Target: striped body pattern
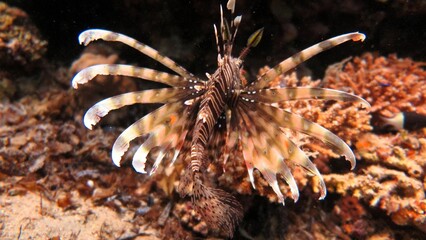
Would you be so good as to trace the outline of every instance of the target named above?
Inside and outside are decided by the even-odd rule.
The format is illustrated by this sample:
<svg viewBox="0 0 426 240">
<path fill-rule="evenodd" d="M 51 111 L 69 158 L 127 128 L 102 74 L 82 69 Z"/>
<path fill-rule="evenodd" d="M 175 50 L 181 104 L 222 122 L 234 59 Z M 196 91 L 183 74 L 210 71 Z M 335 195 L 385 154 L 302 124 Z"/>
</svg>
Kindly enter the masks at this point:
<svg viewBox="0 0 426 240">
<path fill-rule="evenodd" d="M 122 132 L 112 147 L 112 160 L 118 166 L 131 141 L 137 138 L 146 137 L 144 142 L 135 152 L 132 163 L 137 172 L 146 173 L 145 167 L 148 155 L 153 155 L 155 160 L 149 174 L 153 174 L 162 162 L 174 163 L 177 159 L 189 162 L 177 189 L 181 196 L 190 196 L 195 209 L 212 228 L 220 228 L 231 237 L 242 216 L 242 206 L 230 193 L 206 184 L 206 169 L 211 162 L 220 159 L 227 162 L 231 152 L 241 148 L 251 185 L 255 188 L 253 172 L 256 168 L 267 181 L 284 205 L 284 198 L 277 181 L 277 176 L 282 178 L 290 187 L 292 198 L 297 201 L 299 192 L 291 171 L 294 166 L 300 166 L 319 179 L 322 200 L 326 194 L 326 187 L 319 171 L 306 155 L 285 133 L 285 128 L 312 136 L 322 141 L 335 152 L 346 157 L 353 169 L 355 165 L 355 157 L 349 146 L 333 133 L 317 124 L 279 107 L 280 102 L 296 100 L 319 99 L 357 102 L 366 107 L 370 106 L 364 99 L 338 90 L 304 87 L 270 87 L 270 82 L 280 75 L 292 69 L 302 62 L 323 51 L 347 41 L 363 41 L 366 36 L 357 32 L 345 34 L 323 41 L 304 50 L 283 61 L 251 83 L 244 81 L 240 73 L 244 58 L 250 49 L 258 44 L 264 29 L 260 29 L 251 35 L 239 57 L 232 57 L 233 44 L 242 16 L 235 17 L 229 24 L 223 16 L 223 12 L 221 7 L 221 23 L 218 29 L 214 26 L 218 51 L 218 69 L 212 74 L 207 74 L 206 80 L 195 76 L 169 58 L 160 54 L 154 49 L 122 34 L 98 29 L 92 29 L 82 32 L 79 37 L 79 42 L 85 45 L 98 39 L 123 43 L 137 50 L 167 67 L 177 74 L 171 74 L 146 68 L 116 64 L 104 64 L 92 66 L 82 70 L 72 79 L 72 87 L 77 88 L 79 84 L 84 84 L 99 75 L 123 75 L 166 84 L 171 87 L 126 93 L 102 100 L 90 108 L 84 116 L 84 125 L 90 129 L 112 110 L 134 104 L 162 103 L 161 107 L 141 118 Z M 235 1 L 229 0 L 226 8 L 234 15 Z"/>
</svg>

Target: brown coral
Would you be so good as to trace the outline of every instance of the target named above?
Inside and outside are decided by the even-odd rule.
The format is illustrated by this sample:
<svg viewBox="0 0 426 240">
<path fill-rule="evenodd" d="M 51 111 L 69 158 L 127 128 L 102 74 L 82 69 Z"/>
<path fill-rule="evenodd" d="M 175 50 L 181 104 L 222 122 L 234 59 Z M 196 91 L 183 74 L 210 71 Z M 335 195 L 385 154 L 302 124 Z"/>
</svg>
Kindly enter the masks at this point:
<svg viewBox="0 0 426 240">
<path fill-rule="evenodd" d="M 387 134 L 379 135 L 371 133 L 360 134 L 354 143 L 356 148 L 355 153 L 361 158 L 362 167 L 357 174 L 349 173 L 344 175 L 326 174 L 324 178 L 331 192 L 336 192 L 345 196 L 354 196 L 371 207 L 380 209 L 390 216 L 393 222 L 399 225 L 412 225 L 425 232 L 426 228 L 424 175 L 426 168 L 426 164 L 424 160 L 426 156 L 426 140 L 425 131 L 420 130 L 415 132 L 400 131 L 396 134 Z M 411 59 L 398 59 L 395 54 L 388 57 L 379 57 L 367 52 L 362 57 L 357 57 L 348 62 L 344 61 L 328 68 L 325 78 L 325 86 L 350 91 L 362 96 L 372 104 L 372 112 L 389 117 L 400 112 L 416 112 L 424 115 L 426 111 L 426 88 L 423 82 L 426 78 L 425 63 L 412 61 Z"/>
<path fill-rule="evenodd" d="M 364 98 L 372 105 L 371 112 L 377 112 L 386 117 L 391 117 L 397 113 L 402 112 L 416 112 L 420 114 L 426 114 L 426 86 L 424 83 L 426 79 L 426 72 L 423 68 L 426 64 L 423 62 L 416 62 L 408 58 L 400 59 L 394 54 L 387 57 L 379 56 L 370 53 L 366 53 L 360 57 L 356 57 L 347 63 L 343 62 L 329 67 L 324 78 L 324 87 L 346 90 L 356 94 Z"/>
<path fill-rule="evenodd" d="M 409 177 L 401 171 L 388 169 L 380 166 L 372 165 L 365 169 L 363 174 L 359 174 L 349 173 L 344 175 L 332 174 L 323 176 L 330 192 L 336 192 L 345 196 L 350 194 L 368 204 L 372 207 L 381 209 L 391 216 L 392 220 L 397 224 L 402 225 L 412 225 L 417 226 L 421 231 L 426 231 L 425 225 L 426 217 L 424 213 L 425 194 L 423 185 L 421 181 Z"/>
<path fill-rule="evenodd" d="M 38 30 L 31 22 L 27 14 L 23 11 L 17 8 L 9 7 L 6 3 L 0 2 L 0 64 L 6 66 L 15 65 L 19 65 L 23 66 L 41 59 L 45 52 L 46 52 L 47 42 L 41 38 Z"/>
</svg>

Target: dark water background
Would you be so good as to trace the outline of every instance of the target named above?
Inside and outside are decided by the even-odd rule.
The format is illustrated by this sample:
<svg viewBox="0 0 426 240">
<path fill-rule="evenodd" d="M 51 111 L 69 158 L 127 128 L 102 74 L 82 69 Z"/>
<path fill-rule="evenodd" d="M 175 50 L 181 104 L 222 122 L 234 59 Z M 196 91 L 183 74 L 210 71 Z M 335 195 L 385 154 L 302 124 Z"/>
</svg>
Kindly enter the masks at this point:
<svg viewBox="0 0 426 240">
<path fill-rule="evenodd" d="M 384 55 L 395 52 L 401 57 L 410 57 L 421 61 L 426 59 L 426 25 L 426 1 L 413 1 L 359 0 L 281 1 L 241 0 L 237 2 L 236 13 L 244 15 L 237 39 L 236 56 L 245 43 L 247 37 L 258 28 L 265 27 L 265 33 L 260 44 L 247 58 L 246 67 L 253 72 L 265 65 L 272 66 L 292 54 L 324 39 L 352 31 L 359 31 L 368 35 L 364 44 L 354 43 L 345 44 L 318 56 L 309 61 L 307 67 L 311 69 L 316 77 L 321 77 L 326 66 L 352 55 L 358 55 L 367 51 L 374 51 Z M 48 58 L 69 63 L 76 59 L 83 48 L 78 45 L 77 36 L 81 31 L 91 28 L 102 28 L 126 34 L 157 49 L 191 71 L 198 75 L 213 71 L 216 65 L 216 50 L 213 29 L 213 23 L 219 24 L 219 2 L 226 6 L 226 1 L 169 1 L 147 0 L 102 1 L 98 0 L 88 1 L 40 0 L 31 1 L 15 0 L 5 2 L 23 9 L 28 13 L 49 43 Z M 137 62 L 144 66 L 157 65 L 151 61 L 125 47 L 122 53 L 129 62 Z"/>
</svg>

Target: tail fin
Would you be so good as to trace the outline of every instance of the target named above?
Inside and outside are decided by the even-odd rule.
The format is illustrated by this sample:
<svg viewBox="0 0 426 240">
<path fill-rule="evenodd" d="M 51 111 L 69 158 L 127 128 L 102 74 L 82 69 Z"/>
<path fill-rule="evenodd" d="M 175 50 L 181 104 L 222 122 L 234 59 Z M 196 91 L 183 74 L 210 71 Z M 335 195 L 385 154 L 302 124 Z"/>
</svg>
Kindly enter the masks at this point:
<svg viewBox="0 0 426 240">
<path fill-rule="evenodd" d="M 202 217 L 204 221 L 208 224 L 210 229 L 218 229 L 222 231 L 230 238 L 232 237 L 238 223 L 242 220 L 243 214 L 243 207 L 232 195 L 220 189 L 217 189 L 205 186 L 202 182 L 201 177 L 199 172 L 192 173 L 188 168 L 182 177 L 178 189 L 178 191 L 182 197 L 187 195 L 191 196 L 192 203 L 194 208 Z"/>
<path fill-rule="evenodd" d="M 226 233 L 231 239 L 237 225 L 241 220 L 243 216 L 243 209 L 241 204 L 230 194 L 220 189 L 211 188 L 204 185 L 197 179 L 195 179 L 193 187 L 193 193 L 191 197 L 193 205 L 196 211 L 202 215 L 204 221 L 209 225 L 211 229 L 218 228 Z"/>
</svg>

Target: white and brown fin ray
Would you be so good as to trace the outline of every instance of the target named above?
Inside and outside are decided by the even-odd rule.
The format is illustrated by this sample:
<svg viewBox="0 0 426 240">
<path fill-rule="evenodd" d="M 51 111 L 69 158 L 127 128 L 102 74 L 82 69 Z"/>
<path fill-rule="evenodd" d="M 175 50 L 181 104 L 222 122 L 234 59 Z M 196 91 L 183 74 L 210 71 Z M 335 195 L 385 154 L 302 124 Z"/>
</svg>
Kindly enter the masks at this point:
<svg viewBox="0 0 426 240">
<path fill-rule="evenodd" d="M 246 112 L 250 117 L 250 119 L 254 119 L 253 124 L 258 130 L 267 133 L 260 136 L 264 138 L 268 136 L 271 139 L 268 144 L 271 156 L 274 152 L 277 157 L 277 152 L 281 152 L 283 159 L 280 164 L 284 165 L 279 168 L 284 179 L 289 185 L 292 192 L 293 198 L 296 202 L 298 198 L 297 186 L 291 173 L 286 164 L 299 166 L 308 172 L 317 177 L 319 181 L 320 199 L 323 199 L 326 195 L 326 187 L 322 176 L 315 165 L 310 160 L 304 152 L 283 132 L 279 124 L 276 123 L 273 118 L 267 115 L 263 114 L 263 112 L 250 110 L 248 110 L 253 108 L 246 107 Z M 274 169 L 274 165 L 267 169 Z M 248 106 L 252 104 L 246 103 L 244 105 Z M 270 159 L 278 159 L 273 157 Z"/>
<path fill-rule="evenodd" d="M 112 150 L 112 158 L 115 165 L 120 166 L 121 159 L 125 152 L 128 150 L 130 142 L 136 138 L 140 137 L 151 132 L 155 127 L 160 124 L 164 124 L 169 125 L 176 118 L 180 117 L 179 114 L 185 106 L 180 102 L 175 103 L 171 103 L 164 105 L 156 110 L 148 114 L 134 123 L 121 133 L 114 143 Z"/>
<path fill-rule="evenodd" d="M 362 41 L 365 39 L 365 35 L 361 33 L 357 32 L 353 32 L 334 37 L 323 41 L 297 53 L 281 62 L 277 65 L 266 72 L 250 85 L 248 86 L 248 90 L 252 91 L 265 88 L 272 81 L 278 76 L 292 69 L 301 63 L 322 52 L 345 42 L 350 40 L 355 41 Z"/>
<path fill-rule="evenodd" d="M 160 125 L 155 127 L 155 129 L 150 132 L 149 131 L 148 137 L 144 142 L 137 150 L 133 156 L 132 165 L 135 170 L 140 173 L 146 173 L 145 166 L 147 159 L 148 154 L 150 153 L 152 149 L 157 147 L 161 144 L 160 141 L 163 140 L 163 137 L 166 133 L 166 126 L 164 125 Z"/>
<path fill-rule="evenodd" d="M 148 153 L 149 155 L 154 148 L 157 153 L 157 157 L 154 163 L 150 172 L 151 176 L 156 170 L 166 154 L 166 153 L 170 148 L 176 145 L 172 145 L 176 140 L 177 137 L 176 134 L 171 134 L 170 126 L 162 125 L 158 125 L 154 130 L 150 132 L 148 137 L 142 145 L 138 148 L 133 157 L 132 164 L 133 168 L 138 172 L 142 173 L 146 173 L 145 167 L 146 165 Z M 182 131 L 178 133 L 184 133 Z"/>
<path fill-rule="evenodd" d="M 257 133 L 254 137 L 258 143 L 253 146 L 259 149 L 258 152 L 260 153 L 259 158 L 253 160 L 253 166 L 261 171 L 264 167 L 264 172 L 269 175 L 270 184 L 279 197 L 282 196 L 277 187 L 277 184 L 271 176 L 272 173 L 281 175 L 287 183 L 289 185 L 294 201 L 298 201 L 299 193 L 296 183 L 289 169 L 287 164 L 302 166 L 304 169 L 318 177 L 321 191 L 321 199 L 325 196 L 326 192 L 325 185 L 321 175 L 313 163 L 309 159 L 305 153 L 293 142 L 292 142 L 276 123 L 269 117 L 260 113 L 248 103 L 242 103 L 242 108 L 243 114 L 249 116 L 245 118 L 247 122 L 253 119 L 251 124 L 253 129 L 256 129 Z M 261 155 L 264 159 L 260 161 Z"/>
<path fill-rule="evenodd" d="M 166 67 L 173 71 L 177 73 L 181 76 L 188 79 L 196 79 L 196 77 L 181 66 L 169 58 L 160 54 L 158 51 L 134 39 L 122 34 L 106 30 L 98 29 L 90 29 L 83 32 L 79 35 L 79 40 L 80 44 L 87 46 L 90 42 L 101 39 L 105 41 L 113 41 L 122 43 L 127 45 L 139 51 L 149 57 L 157 61 Z"/>
<path fill-rule="evenodd" d="M 328 146 L 335 152 L 340 155 L 344 155 L 351 165 L 351 169 L 354 169 L 356 162 L 355 156 L 352 151 L 350 147 L 341 139 L 330 131 L 316 123 L 310 121 L 298 115 L 279 108 L 274 107 L 267 104 L 259 103 L 250 103 L 256 106 L 261 116 L 267 116 L 271 118 L 274 122 L 278 124 L 282 127 L 291 129 L 308 135 L 316 138 L 322 141 Z"/>
<path fill-rule="evenodd" d="M 187 89 L 179 88 L 162 88 L 160 89 L 153 89 L 126 93 L 108 98 L 101 101 L 92 106 L 84 115 L 84 124 L 88 129 L 92 129 L 92 127 L 98 123 L 102 117 L 106 116 L 110 111 L 118 109 L 122 107 L 131 105 L 136 104 L 159 103 L 170 103 L 178 101 L 183 101 L 196 90 L 188 91 Z"/>
<path fill-rule="evenodd" d="M 236 13 L 235 12 L 235 8 L 236 0 L 229 0 L 227 3 L 227 9 L 231 11 L 232 14 Z"/>
<path fill-rule="evenodd" d="M 279 187 L 277 179 L 277 175 L 281 176 L 289 186 L 292 194 L 292 198 L 297 201 L 299 197 L 299 193 L 297 185 L 286 162 L 290 162 L 295 158 L 307 158 L 305 154 L 287 138 L 283 132 L 278 128 L 268 123 L 254 112 L 243 106 L 240 110 L 240 115 L 243 119 L 244 123 L 241 127 L 241 139 L 243 146 L 243 154 L 249 173 L 249 178 L 254 187 L 253 169 L 258 169 L 277 195 L 280 202 L 284 204 L 284 197 Z"/>
<path fill-rule="evenodd" d="M 170 122 L 166 124 L 160 124 L 153 129 L 149 134 L 148 138 L 138 149 L 134 155 L 133 159 L 132 164 L 136 171 L 143 173 L 146 173 L 145 168 L 147 157 L 151 150 L 155 148 L 159 148 L 157 156 L 155 161 L 150 172 L 150 176 L 156 171 L 159 165 L 162 161 L 168 151 L 172 149 L 176 156 L 176 158 L 183 144 L 183 139 L 187 138 L 186 137 L 188 125 L 192 122 L 182 113 L 178 112 L 176 116 L 171 118 Z M 172 164 L 175 159 L 172 159 Z M 177 116 L 181 116 L 178 119 Z"/>
<path fill-rule="evenodd" d="M 350 101 L 360 103 L 364 107 L 369 109 L 370 105 L 367 101 L 362 98 L 352 94 L 337 90 L 324 88 L 304 87 L 286 87 L 284 88 L 279 88 L 261 89 L 253 91 L 243 91 L 240 96 L 245 98 L 249 100 L 253 100 L 257 102 L 267 103 L 269 104 L 282 102 L 286 101 L 297 100 L 305 100 L 316 99 L 327 100 Z"/>
<path fill-rule="evenodd" d="M 183 123 L 183 131 L 182 133 L 177 140 L 176 147 L 172 150 L 174 150 L 174 155 L 172 159 L 171 160 L 170 165 L 174 164 L 175 161 L 184 159 L 187 156 L 190 149 L 193 130 L 193 126 L 195 125 L 196 114 L 198 109 L 199 104 L 199 100 L 197 100 L 189 107 L 185 108 L 182 119 Z"/>
<path fill-rule="evenodd" d="M 219 38 L 217 28 L 215 24 L 212 26 L 214 27 L 215 39 L 217 48 L 218 56 L 218 64 L 222 57 L 223 51 L 222 47 L 221 49 L 221 43 L 220 45 Z"/>
<path fill-rule="evenodd" d="M 174 87 L 192 87 L 196 86 L 202 89 L 204 81 L 191 80 L 180 76 L 158 71 L 152 69 L 133 66 L 129 65 L 119 64 L 99 64 L 84 69 L 74 76 L 72 82 L 72 86 L 77 89 L 79 84 L 85 84 L 99 75 L 116 75 L 132 77 L 138 78 L 146 80 L 165 84 Z"/>
</svg>

